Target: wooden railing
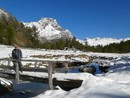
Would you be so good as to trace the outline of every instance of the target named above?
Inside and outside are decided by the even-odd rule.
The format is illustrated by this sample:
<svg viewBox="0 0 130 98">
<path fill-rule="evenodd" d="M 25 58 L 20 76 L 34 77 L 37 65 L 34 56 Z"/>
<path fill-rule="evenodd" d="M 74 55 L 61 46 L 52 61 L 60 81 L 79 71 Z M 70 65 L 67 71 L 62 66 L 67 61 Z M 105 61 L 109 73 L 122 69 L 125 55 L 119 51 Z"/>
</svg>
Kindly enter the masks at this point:
<svg viewBox="0 0 130 98">
<path fill-rule="evenodd" d="M 52 75 L 53 67 L 52 69 L 53 64 L 58 63 L 65 63 L 66 64 L 74 62 L 84 62 L 82 61 L 74 60 L 70 59 L 66 60 L 68 59 L 64 60 L 57 60 L 59 61 L 53 60 L 45 60 L 31 59 L 22 59 L 18 60 L 9 58 L 4 58 L 6 59 L 0 59 L 0 61 L 8 61 L 8 65 L 6 66 L 10 66 L 10 63 L 13 61 L 19 61 L 32 62 L 36 62 L 34 63 L 36 67 L 37 62 L 46 62 L 48 65 L 48 79 L 49 89 L 53 89 L 53 82 Z M 17 63 L 16 64 L 16 70 L 15 79 L 16 83 L 20 84 L 19 83 L 20 79 L 19 71 L 19 67 Z"/>
</svg>

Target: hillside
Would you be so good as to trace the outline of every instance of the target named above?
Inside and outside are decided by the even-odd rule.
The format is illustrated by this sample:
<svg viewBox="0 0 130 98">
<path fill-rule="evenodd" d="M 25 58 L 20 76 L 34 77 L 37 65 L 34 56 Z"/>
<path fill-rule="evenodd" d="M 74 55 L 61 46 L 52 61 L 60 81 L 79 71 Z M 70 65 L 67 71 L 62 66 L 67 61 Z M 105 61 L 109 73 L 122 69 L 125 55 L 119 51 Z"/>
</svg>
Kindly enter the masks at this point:
<svg viewBox="0 0 130 98">
<path fill-rule="evenodd" d="M 13 16 L 8 12 L 3 9 L 0 9 L 0 44 L 10 45 L 17 44 L 24 47 L 46 48 L 47 50 L 48 48 L 55 49 L 62 49 L 69 45 L 62 44 L 64 43 L 68 43 L 68 41 L 73 39 L 73 37 L 70 31 L 66 29 L 64 29 L 59 25 L 55 19 L 49 18 L 43 18 L 37 22 L 24 23 L 20 22 Z"/>
<path fill-rule="evenodd" d="M 31 47 L 35 46 L 37 39 L 36 33 L 37 35 L 37 33 L 34 28 L 32 29 L 28 27 L 26 27 L 14 17 L 9 13 L 2 9 L 0 9 L 0 44 L 4 44 L 9 45 L 17 44 L 21 46 Z M 35 38 L 34 36 L 35 34 Z"/>
</svg>

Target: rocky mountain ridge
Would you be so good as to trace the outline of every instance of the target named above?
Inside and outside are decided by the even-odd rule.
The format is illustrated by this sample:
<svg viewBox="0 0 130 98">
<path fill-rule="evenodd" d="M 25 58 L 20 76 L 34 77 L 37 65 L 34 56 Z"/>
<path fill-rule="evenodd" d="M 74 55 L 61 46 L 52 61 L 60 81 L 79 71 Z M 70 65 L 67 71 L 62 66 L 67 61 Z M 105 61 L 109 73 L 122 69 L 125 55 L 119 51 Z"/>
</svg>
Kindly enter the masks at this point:
<svg viewBox="0 0 130 98">
<path fill-rule="evenodd" d="M 27 27 L 31 27 L 31 29 L 34 25 L 39 33 L 39 38 L 41 41 L 48 40 L 62 39 L 60 38 L 65 39 L 72 39 L 73 37 L 73 36 L 69 30 L 66 30 L 61 27 L 57 22 L 56 19 L 50 18 L 42 18 L 42 19 L 36 22 L 22 23 Z"/>
<path fill-rule="evenodd" d="M 1 8 L 0 9 L 0 19 L 2 20 L 6 20 L 7 21 L 12 20 L 16 21 L 16 18 L 14 17 L 8 12 Z"/>
</svg>

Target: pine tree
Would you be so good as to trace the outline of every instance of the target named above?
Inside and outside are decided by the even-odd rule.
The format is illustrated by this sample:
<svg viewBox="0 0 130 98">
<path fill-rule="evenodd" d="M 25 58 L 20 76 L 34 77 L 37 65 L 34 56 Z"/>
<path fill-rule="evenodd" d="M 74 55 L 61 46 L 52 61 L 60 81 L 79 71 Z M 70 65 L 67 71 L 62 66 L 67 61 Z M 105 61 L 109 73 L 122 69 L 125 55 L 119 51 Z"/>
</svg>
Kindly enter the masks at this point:
<svg viewBox="0 0 130 98">
<path fill-rule="evenodd" d="M 8 25 L 7 28 L 7 35 L 8 43 L 6 44 L 12 45 L 14 42 L 15 36 L 15 32 L 13 28 L 12 29 L 11 25 Z"/>
</svg>

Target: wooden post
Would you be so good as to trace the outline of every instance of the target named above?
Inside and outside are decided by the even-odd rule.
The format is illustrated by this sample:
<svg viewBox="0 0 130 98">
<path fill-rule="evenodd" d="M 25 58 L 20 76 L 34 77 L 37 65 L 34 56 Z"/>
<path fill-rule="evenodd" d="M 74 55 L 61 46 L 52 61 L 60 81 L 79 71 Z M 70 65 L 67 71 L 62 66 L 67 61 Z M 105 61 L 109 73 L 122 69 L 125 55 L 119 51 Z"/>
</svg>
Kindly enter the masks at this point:
<svg viewBox="0 0 130 98">
<path fill-rule="evenodd" d="M 15 63 L 16 65 L 16 69 L 15 80 L 18 85 L 19 83 L 19 66 L 17 61 Z"/>
<path fill-rule="evenodd" d="M 35 69 L 37 66 L 37 61 L 35 61 Z"/>
<path fill-rule="evenodd" d="M 48 65 L 48 77 L 49 89 L 52 90 L 53 90 L 53 85 L 52 72 L 52 62 L 49 62 Z"/>
<path fill-rule="evenodd" d="M 10 62 L 12 61 L 8 60 L 8 66 L 10 66 Z"/>
<path fill-rule="evenodd" d="M 68 73 L 68 68 L 69 70 L 68 63 L 65 62 L 64 65 L 65 69 L 65 73 Z"/>
<path fill-rule="evenodd" d="M 37 68 L 37 61 L 35 61 L 35 68 Z M 36 70 L 35 71 L 36 73 Z"/>
</svg>

